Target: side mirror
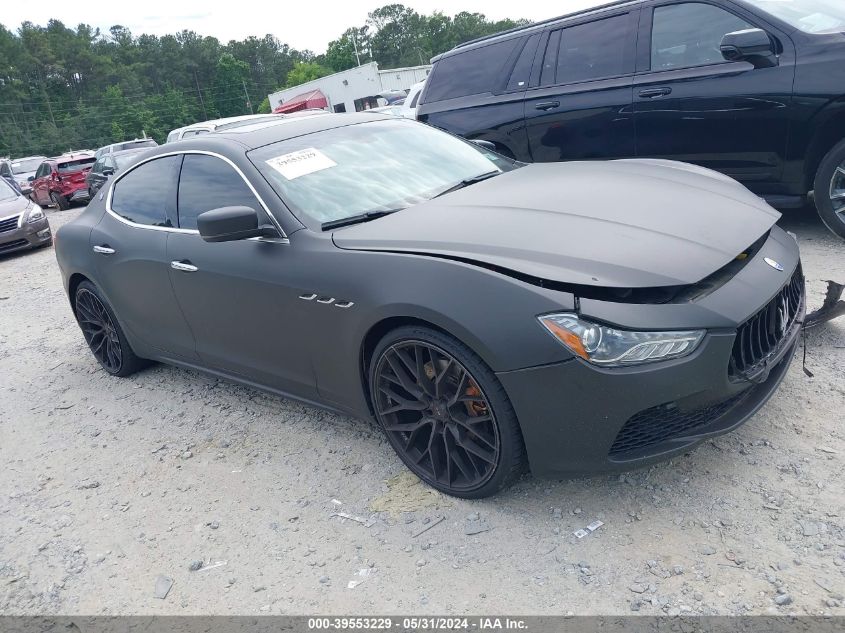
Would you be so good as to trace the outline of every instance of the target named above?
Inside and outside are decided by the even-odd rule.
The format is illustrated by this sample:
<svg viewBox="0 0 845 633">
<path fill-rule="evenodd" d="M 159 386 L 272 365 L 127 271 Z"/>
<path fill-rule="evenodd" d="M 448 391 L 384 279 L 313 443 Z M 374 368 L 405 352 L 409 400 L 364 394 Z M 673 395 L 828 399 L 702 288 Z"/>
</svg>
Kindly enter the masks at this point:
<svg viewBox="0 0 845 633">
<path fill-rule="evenodd" d="M 29 176 L 27 179 L 28 182 L 33 182 L 35 180 L 35 176 L 33 175 L 34 176 Z"/>
<path fill-rule="evenodd" d="M 197 218 L 197 225 L 200 235 L 204 241 L 213 242 L 235 241 L 255 237 L 278 237 L 276 230 L 270 227 L 259 227 L 258 214 L 254 209 L 244 206 L 231 206 L 214 209 L 200 214 Z"/>
<path fill-rule="evenodd" d="M 105 176 L 109 176 L 114 175 L 115 171 L 112 167 L 107 167 L 102 170 L 102 174 Z"/>
<path fill-rule="evenodd" d="M 720 50 L 724 59 L 728 61 L 748 61 L 758 68 L 777 66 L 777 60 L 774 42 L 766 32 L 760 29 L 747 29 L 726 34 L 722 39 L 720 46 Z"/>
<path fill-rule="evenodd" d="M 475 144 L 484 149 L 496 152 L 496 147 L 495 143 L 485 140 L 479 139 L 475 139 L 470 141 Z"/>
</svg>

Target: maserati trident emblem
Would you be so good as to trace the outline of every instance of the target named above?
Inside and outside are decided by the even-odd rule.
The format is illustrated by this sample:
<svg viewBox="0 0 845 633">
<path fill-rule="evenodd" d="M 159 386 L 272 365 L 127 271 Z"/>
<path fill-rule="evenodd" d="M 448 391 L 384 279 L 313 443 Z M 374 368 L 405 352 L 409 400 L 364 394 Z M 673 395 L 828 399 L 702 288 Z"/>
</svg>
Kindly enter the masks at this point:
<svg viewBox="0 0 845 633">
<path fill-rule="evenodd" d="M 775 269 L 779 271 L 783 271 L 785 269 L 784 268 L 781 264 L 774 260 L 770 258 L 767 257 L 763 259 L 768 265 Z"/>
</svg>

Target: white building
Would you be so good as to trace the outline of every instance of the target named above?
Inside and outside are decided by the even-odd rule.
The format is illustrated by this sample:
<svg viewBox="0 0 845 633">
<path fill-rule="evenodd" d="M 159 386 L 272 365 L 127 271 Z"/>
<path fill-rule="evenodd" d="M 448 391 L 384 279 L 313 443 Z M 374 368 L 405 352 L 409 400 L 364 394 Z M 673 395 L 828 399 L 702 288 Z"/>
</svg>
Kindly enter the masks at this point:
<svg viewBox="0 0 845 633">
<path fill-rule="evenodd" d="M 353 112 L 385 104 L 376 100 L 380 94 L 393 91 L 406 91 L 414 84 L 424 80 L 432 69 L 429 65 L 383 70 L 379 70 L 376 62 L 370 62 L 357 67 L 270 94 L 269 98 L 271 110 L 275 111 L 284 104 L 292 102 L 302 102 L 302 107 L 311 107 L 313 91 L 318 91 L 324 96 L 329 112 Z M 297 97 L 310 96 L 307 103 Z"/>
</svg>

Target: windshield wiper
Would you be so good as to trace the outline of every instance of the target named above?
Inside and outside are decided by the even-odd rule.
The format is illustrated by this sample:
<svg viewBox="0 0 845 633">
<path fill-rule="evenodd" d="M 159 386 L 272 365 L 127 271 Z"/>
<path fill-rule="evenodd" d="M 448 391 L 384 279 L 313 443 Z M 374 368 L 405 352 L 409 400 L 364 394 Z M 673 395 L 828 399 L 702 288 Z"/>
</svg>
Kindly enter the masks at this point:
<svg viewBox="0 0 845 633">
<path fill-rule="evenodd" d="M 499 170 L 495 170 L 465 179 L 441 192 L 432 197 L 436 198 L 468 186 L 488 179 L 503 173 Z"/>
<path fill-rule="evenodd" d="M 375 219 L 397 212 L 402 209 L 390 209 L 386 210 L 369 211 L 364 213 L 325 222 L 321 224 L 321 229 L 324 231 L 345 226 L 366 222 Z"/>
</svg>

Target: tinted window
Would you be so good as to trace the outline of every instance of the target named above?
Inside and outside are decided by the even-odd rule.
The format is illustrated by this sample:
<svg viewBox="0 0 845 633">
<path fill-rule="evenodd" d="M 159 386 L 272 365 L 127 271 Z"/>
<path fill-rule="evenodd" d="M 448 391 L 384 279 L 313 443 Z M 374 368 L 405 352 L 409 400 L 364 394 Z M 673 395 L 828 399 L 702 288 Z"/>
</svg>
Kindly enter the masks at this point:
<svg viewBox="0 0 845 633">
<path fill-rule="evenodd" d="M 540 34 L 535 34 L 528 38 L 517 60 L 508 83 L 507 90 L 523 90 L 527 89 L 533 64 L 535 54 Z"/>
<path fill-rule="evenodd" d="M 728 33 L 754 27 L 733 14 L 715 6 L 701 3 L 687 3 L 659 7 L 654 9 L 651 55 L 651 69 L 655 71 L 712 64 L 725 62 L 720 51 L 721 39 Z"/>
<path fill-rule="evenodd" d="M 58 174 L 65 174 L 76 173 L 92 166 L 95 162 L 95 158 L 91 157 L 91 158 L 80 159 L 63 162 L 58 164 Z"/>
<path fill-rule="evenodd" d="M 179 183 L 178 206 L 179 227 L 187 229 L 197 229 L 196 219 L 199 214 L 212 209 L 229 206 L 246 206 L 261 212 L 261 207 L 258 201 L 243 179 L 229 164 L 218 158 L 206 155 L 189 154 L 184 157 Z"/>
<path fill-rule="evenodd" d="M 92 168 L 92 172 L 97 173 L 103 172 L 102 171 L 104 164 L 104 159 L 100 158 L 101 159 L 97 159 Z"/>
<path fill-rule="evenodd" d="M 414 95 L 411 102 L 409 107 L 413 109 L 417 107 L 417 103 L 422 92 L 422 89 L 419 89 Z"/>
<path fill-rule="evenodd" d="M 555 72 L 561 35 L 561 31 L 559 30 L 550 34 L 547 44 L 544 59 L 541 76 L 541 85 L 551 85 L 554 81 Z"/>
<path fill-rule="evenodd" d="M 429 80 L 431 84 L 428 89 L 426 100 L 432 102 L 491 91 L 501 78 L 504 67 L 520 38 L 513 38 L 505 41 L 461 52 L 442 59 L 438 62 L 436 71 Z"/>
<path fill-rule="evenodd" d="M 171 189 L 172 180 L 180 159 L 178 156 L 169 156 L 150 161 L 133 170 L 115 184 L 112 194 L 111 207 L 114 212 L 135 223 L 156 226 L 171 226 L 166 217 L 166 208 Z"/>
<path fill-rule="evenodd" d="M 7 177 L 11 177 L 12 175 L 9 165 L 7 163 L 4 163 L 0 164 L 0 175 Z"/>
<path fill-rule="evenodd" d="M 629 33 L 628 29 L 629 17 L 625 14 L 563 29 L 559 50 L 556 77 L 557 84 L 584 81 L 624 74 L 626 68 L 625 57 Z"/>
</svg>

